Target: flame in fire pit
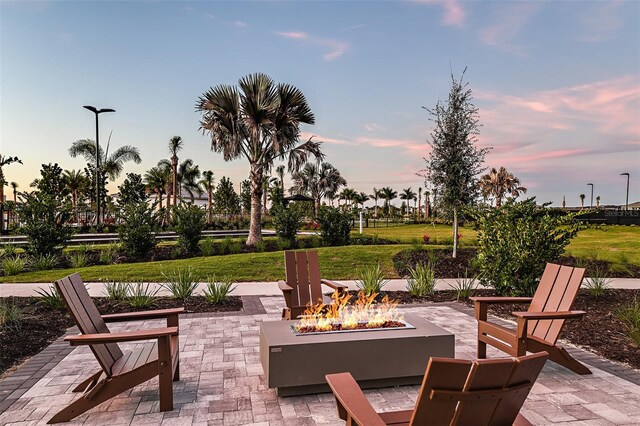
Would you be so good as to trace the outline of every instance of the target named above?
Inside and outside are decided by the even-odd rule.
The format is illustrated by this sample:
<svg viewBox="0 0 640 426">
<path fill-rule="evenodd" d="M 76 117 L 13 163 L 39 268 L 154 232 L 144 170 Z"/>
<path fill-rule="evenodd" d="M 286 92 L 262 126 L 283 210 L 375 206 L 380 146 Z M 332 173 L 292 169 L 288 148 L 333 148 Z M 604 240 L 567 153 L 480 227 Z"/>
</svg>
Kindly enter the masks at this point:
<svg viewBox="0 0 640 426">
<path fill-rule="evenodd" d="M 352 296 L 346 292 L 341 295 L 336 290 L 331 297 L 334 303 L 327 305 L 321 302 L 308 306 L 303 315 L 293 326 L 294 330 L 299 333 L 379 328 L 390 327 L 404 327 L 404 314 L 397 310 L 398 301 L 392 300 L 385 296 L 379 304 L 374 301 L 378 293 L 373 293 L 368 296 L 362 291 L 359 292 L 355 301 L 349 305 Z"/>
</svg>

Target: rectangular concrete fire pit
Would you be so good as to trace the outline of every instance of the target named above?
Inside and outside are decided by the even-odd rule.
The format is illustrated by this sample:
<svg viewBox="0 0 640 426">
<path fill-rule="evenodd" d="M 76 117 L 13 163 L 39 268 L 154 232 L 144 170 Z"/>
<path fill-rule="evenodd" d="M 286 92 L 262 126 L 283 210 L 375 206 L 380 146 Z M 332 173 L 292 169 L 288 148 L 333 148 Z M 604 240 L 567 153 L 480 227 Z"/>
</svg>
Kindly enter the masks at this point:
<svg viewBox="0 0 640 426">
<path fill-rule="evenodd" d="M 405 320 L 416 328 L 399 328 L 360 332 L 356 331 L 345 333 L 319 333 L 295 335 L 291 327 L 296 321 L 281 321 L 263 322 L 260 329 L 260 357 L 269 388 L 276 388 L 278 396 L 288 396 L 326 392 L 330 391 L 324 377 L 328 373 L 350 372 L 363 388 L 385 387 L 398 385 L 421 384 L 429 357 L 454 357 L 454 335 L 418 316 L 407 315 Z"/>
</svg>

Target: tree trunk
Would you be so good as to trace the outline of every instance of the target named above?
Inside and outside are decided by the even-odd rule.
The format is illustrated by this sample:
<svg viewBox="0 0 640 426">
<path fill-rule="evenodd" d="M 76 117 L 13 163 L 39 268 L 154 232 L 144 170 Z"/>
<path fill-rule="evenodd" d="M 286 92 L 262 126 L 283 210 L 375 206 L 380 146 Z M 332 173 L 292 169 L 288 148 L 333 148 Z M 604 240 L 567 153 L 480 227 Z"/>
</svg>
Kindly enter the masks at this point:
<svg viewBox="0 0 640 426">
<path fill-rule="evenodd" d="M 417 222 L 421 222 L 422 210 L 421 203 L 422 199 L 421 197 L 421 193 L 420 191 L 418 197 L 417 212 L 416 210 L 417 218 Z"/>
<path fill-rule="evenodd" d="M 212 219 L 212 190 L 209 186 L 208 190 L 208 194 L 207 211 L 207 219 L 208 223 L 211 223 Z"/>
<path fill-rule="evenodd" d="M 163 206 L 163 200 L 162 193 L 160 192 L 158 192 L 159 206 L 159 211 L 161 211 Z"/>
<path fill-rule="evenodd" d="M 250 194 L 251 202 L 250 223 L 249 234 L 246 243 L 249 246 L 254 246 L 257 242 L 262 241 L 261 230 L 261 218 L 262 208 L 261 204 L 262 200 L 262 180 L 263 170 L 257 164 L 251 164 L 250 179 Z"/>
<path fill-rule="evenodd" d="M 315 217 L 317 218 L 319 214 L 320 202 L 320 201 L 319 197 L 315 197 L 317 198 L 314 198 L 314 207 Z"/>
<path fill-rule="evenodd" d="M 177 200 L 177 190 L 178 192 L 177 183 L 177 167 L 178 159 L 176 156 L 172 157 L 172 180 L 173 200 L 173 204 L 175 207 Z"/>
<path fill-rule="evenodd" d="M 262 197 L 263 195 L 262 204 L 263 214 L 266 215 L 267 213 L 267 189 L 265 188 L 263 188 L 263 192 Z"/>
<path fill-rule="evenodd" d="M 3 214 L 4 208 L 4 176 L 1 166 L 0 168 L 0 235 L 4 230 L 4 212 Z"/>
<path fill-rule="evenodd" d="M 458 216 L 457 207 L 454 207 L 453 212 L 454 217 L 453 218 L 453 252 L 452 257 L 455 258 L 457 257 L 458 237 Z"/>
</svg>

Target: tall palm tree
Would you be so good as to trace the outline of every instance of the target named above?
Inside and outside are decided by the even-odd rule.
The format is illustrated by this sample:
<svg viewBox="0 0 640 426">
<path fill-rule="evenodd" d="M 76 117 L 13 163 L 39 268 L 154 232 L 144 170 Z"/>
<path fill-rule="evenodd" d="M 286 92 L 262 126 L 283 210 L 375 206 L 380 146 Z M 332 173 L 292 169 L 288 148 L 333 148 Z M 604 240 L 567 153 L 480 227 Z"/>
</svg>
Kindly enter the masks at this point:
<svg viewBox="0 0 640 426">
<path fill-rule="evenodd" d="M 280 165 L 276 167 L 276 174 L 277 174 L 280 181 L 280 185 L 282 193 L 283 195 L 285 192 L 284 181 L 285 167 L 284 165 Z"/>
<path fill-rule="evenodd" d="M 579 196 L 581 200 L 581 208 L 585 208 L 584 207 L 585 194 L 580 194 Z"/>
<path fill-rule="evenodd" d="M 483 196 L 487 198 L 492 197 L 495 199 L 496 207 L 500 207 L 502 200 L 507 194 L 516 199 L 521 193 L 526 193 L 528 190 L 520 185 L 520 180 L 511 173 L 507 171 L 503 166 L 498 170 L 492 168 L 489 172 L 481 177 L 478 183 L 480 189 Z"/>
<path fill-rule="evenodd" d="M 202 188 L 207 192 L 207 221 L 211 223 L 212 217 L 212 200 L 213 192 L 215 188 L 214 183 L 214 175 L 213 171 L 207 170 L 202 173 L 202 177 L 199 183 Z"/>
<path fill-rule="evenodd" d="M 403 191 L 400 195 L 400 199 L 404 200 L 406 201 L 406 205 L 407 211 L 406 209 L 406 214 L 409 214 L 410 205 L 410 201 L 414 200 L 416 197 L 416 193 L 412 191 L 411 187 L 403 189 Z"/>
<path fill-rule="evenodd" d="M 159 203 L 158 207 L 160 211 L 163 207 L 163 195 L 167 193 L 167 190 L 171 182 L 171 174 L 170 169 L 161 165 L 153 167 L 146 172 L 143 179 L 148 192 L 156 194 L 158 198 Z"/>
<path fill-rule="evenodd" d="M 422 209 L 421 204 L 422 206 L 422 187 L 419 187 L 418 190 L 417 211 L 416 209 L 417 217 L 417 218 L 418 223 L 421 219 L 422 213 Z"/>
<path fill-rule="evenodd" d="M 378 216 L 378 199 L 381 198 L 381 191 L 374 187 L 372 193 L 369 195 L 370 199 L 373 199 L 375 204 L 374 211 L 374 215 L 376 219 Z"/>
<path fill-rule="evenodd" d="M 597 196 L 596 199 L 596 208 L 600 208 L 600 201 L 601 197 L 599 196 Z M 15 200 L 15 195 L 14 198 Z"/>
<path fill-rule="evenodd" d="M 364 209 L 364 203 L 370 199 L 368 195 L 367 194 L 363 192 L 358 192 L 360 193 L 355 193 L 353 200 L 358 204 L 360 204 L 361 209 Z"/>
<path fill-rule="evenodd" d="M 346 181 L 337 169 L 328 162 L 323 162 L 319 164 L 315 163 L 308 163 L 298 172 L 292 173 L 293 184 L 291 191 L 297 194 L 308 194 L 314 201 L 314 212 L 318 217 L 321 199 L 330 194 L 336 194 L 341 186 L 346 185 Z"/>
<path fill-rule="evenodd" d="M 174 175 L 173 171 L 173 163 L 169 160 L 164 159 L 159 161 L 158 165 L 169 170 L 170 175 L 170 184 L 167 193 L 182 199 L 182 191 L 185 190 L 189 195 L 193 203 L 194 193 L 202 194 L 202 189 L 197 181 L 200 179 L 201 173 L 198 166 L 194 165 L 193 159 L 184 159 L 178 166 Z M 173 186 L 174 176 L 177 185 L 175 193 L 173 191 Z M 167 207 L 170 208 L 169 198 L 167 198 Z M 175 200 L 173 204 L 175 206 L 177 202 L 177 198 L 174 197 Z"/>
<path fill-rule="evenodd" d="M 430 196 L 430 192 L 428 191 L 429 190 L 425 191 L 425 220 L 429 218 L 430 214 L 431 206 Z"/>
<path fill-rule="evenodd" d="M 13 199 L 14 205 L 16 204 L 17 200 L 17 192 L 18 184 L 14 181 L 13 180 L 10 184 L 13 194 Z"/>
<path fill-rule="evenodd" d="M 353 201 L 355 196 L 357 193 L 354 189 L 350 188 L 344 188 L 341 193 L 340 196 L 341 199 L 345 200 L 345 205 L 349 207 L 351 207 Z"/>
<path fill-rule="evenodd" d="M 315 118 L 303 93 L 294 86 L 282 83 L 276 84 L 268 75 L 257 73 L 240 78 L 238 86 L 220 85 L 212 88 L 200 96 L 196 104 L 196 110 L 202 113 L 200 128 L 211 136 L 211 150 L 222 154 L 226 162 L 243 157 L 248 160 L 250 167 L 250 181 L 251 213 L 249 234 L 246 243 L 251 246 L 262 240 L 261 229 L 262 176 L 269 172 L 276 159 L 287 160 L 289 172 L 298 172 L 311 155 L 318 159 L 324 158 L 319 143 L 310 139 L 300 144 L 300 124 L 315 124 Z"/>
<path fill-rule="evenodd" d="M 380 189 L 381 193 L 380 194 L 381 198 L 385 200 L 384 207 L 386 209 L 387 213 L 387 218 L 390 212 L 390 202 L 397 197 L 398 193 L 391 188 L 389 187 L 384 187 Z"/>
<path fill-rule="evenodd" d="M 13 163 L 18 163 L 22 164 L 22 161 L 17 157 L 5 156 L 0 153 L 0 234 L 3 230 L 4 222 L 2 215 L 2 211 L 4 202 L 4 187 L 6 183 L 5 176 L 4 177 L 3 167 L 9 165 Z"/>
<path fill-rule="evenodd" d="M 112 180 L 118 179 L 123 170 L 125 162 L 132 161 L 137 164 L 141 163 L 141 158 L 139 150 L 137 147 L 127 145 L 116 149 L 113 153 L 109 154 L 109 146 L 107 143 L 106 151 L 100 146 L 99 151 L 100 163 L 102 171 Z M 89 164 L 96 164 L 96 146 L 95 141 L 88 139 L 83 139 L 73 142 L 68 151 L 71 157 L 75 158 L 81 155 Z"/>
<path fill-rule="evenodd" d="M 77 170 L 65 170 L 63 173 L 63 177 L 66 188 L 72 196 L 72 204 L 74 208 L 77 206 L 78 200 L 81 194 L 85 193 L 89 187 L 91 183 L 81 170 Z"/>
<path fill-rule="evenodd" d="M 183 144 L 183 139 L 179 136 L 173 136 L 169 142 L 169 149 L 171 165 L 172 175 L 172 187 L 173 205 L 176 205 L 177 198 L 179 189 L 178 186 L 178 152 L 182 150 Z M 167 201 L 168 206 L 170 201 Z"/>
</svg>

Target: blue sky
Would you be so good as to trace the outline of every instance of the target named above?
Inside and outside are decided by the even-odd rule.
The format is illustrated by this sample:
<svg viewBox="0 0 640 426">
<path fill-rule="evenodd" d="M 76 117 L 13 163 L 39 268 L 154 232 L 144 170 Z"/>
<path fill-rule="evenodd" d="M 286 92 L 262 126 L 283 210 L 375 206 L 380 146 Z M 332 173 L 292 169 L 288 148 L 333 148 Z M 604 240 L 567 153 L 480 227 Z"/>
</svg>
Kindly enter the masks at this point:
<svg viewBox="0 0 640 426">
<path fill-rule="evenodd" d="M 127 166 L 126 171 L 142 173 L 167 155 L 167 143 L 174 134 L 185 140 L 184 158 L 192 157 L 202 170 L 212 169 L 217 177 L 230 176 L 236 185 L 249 174 L 246 160 L 225 163 L 220 155 L 210 152 L 208 139 L 198 129 L 199 116 L 193 108 L 198 97 L 211 86 L 236 83 L 241 76 L 263 71 L 278 81 L 292 83 L 304 92 L 316 116 L 316 125 L 303 127 L 305 136 L 315 135 L 322 142 L 328 160 L 342 172 L 351 187 L 369 193 L 373 187 L 391 186 L 398 191 L 424 183 L 416 174 L 424 165 L 431 125 L 422 106 L 431 107 L 448 95 L 451 70 L 457 76 L 468 66 L 466 77 L 480 111 L 480 145 L 495 147 L 486 158 L 486 167 L 507 166 L 540 201 L 578 205 L 580 193 L 590 194 L 589 181 L 605 204 L 624 203 L 626 178 L 618 174 L 631 172 L 630 202 L 640 200 L 640 2 L 598 2 L 360 1 L 328 2 L 108 1 L 0 1 L 0 153 L 22 157 L 24 164 L 6 167 L 7 179 L 26 189 L 42 163 L 57 162 L 65 169 L 82 168 L 85 162 L 67 156 L 67 149 L 76 139 L 95 138 L 94 116 L 81 105 L 115 108 L 117 113 L 100 115 L 101 144 L 112 130 L 112 146 L 131 144 L 141 148 L 143 164 Z"/>
</svg>

